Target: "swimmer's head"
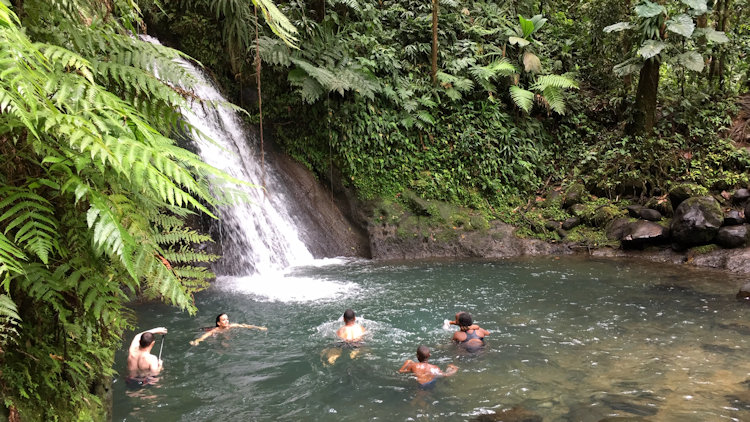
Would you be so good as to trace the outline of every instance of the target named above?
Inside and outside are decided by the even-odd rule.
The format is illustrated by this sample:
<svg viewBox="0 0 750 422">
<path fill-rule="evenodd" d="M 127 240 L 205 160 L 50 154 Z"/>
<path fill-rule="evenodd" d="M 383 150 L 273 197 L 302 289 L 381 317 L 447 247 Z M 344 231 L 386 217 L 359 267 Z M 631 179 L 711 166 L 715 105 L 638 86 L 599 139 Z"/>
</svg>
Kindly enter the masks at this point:
<svg viewBox="0 0 750 422">
<path fill-rule="evenodd" d="M 155 339 L 154 334 L 150 332 L 146 332 L 141 335 L 139 342 L 140 348 L 144 349 L 154 343 Z"/>
<path fill-rule="evenodd" d="M 219 327 L 227 325 L 229 320 L 227 313 L 223 313 L 216 316 L 216 327 Z"/>
<path fill-rule="evenodd" d="M 353 322 L 355 319 L 355 312 L 351 309 L 346 309 L 343 315 L 343 319 L 345 323 Z"/>
<path fill-rule="evenodd" d="M 470 314 L 466 312 L 463 312 L 458 315 L 458 323 L 460 327 L 469 327 L 473 324 L 473 320 Z"/>
<path fill-rule="evenodd" d="M 419 362 L 425 362 L 430 356 L 430 351 L 428 347 L 423 345 L 420 345 L 417 349 L 417 357 Z"/>
</svg>

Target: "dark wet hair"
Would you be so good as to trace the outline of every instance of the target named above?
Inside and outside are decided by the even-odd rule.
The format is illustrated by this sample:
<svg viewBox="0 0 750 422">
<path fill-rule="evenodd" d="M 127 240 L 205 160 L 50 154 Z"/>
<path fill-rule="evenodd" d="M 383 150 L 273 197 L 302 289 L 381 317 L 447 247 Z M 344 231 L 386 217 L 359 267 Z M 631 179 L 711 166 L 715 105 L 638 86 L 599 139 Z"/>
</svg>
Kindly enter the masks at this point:
<svg viewBox="0 0 750 422">
<path fill-rule="evenodd" d="M 155 340 L 154 334 L 150 332 L 146 332 L 141 335 L 139 342 L 140 346 L 140 348 L 145 348 L 152 344 Z"/>
<path fill-rule="evenodd" d="M 473 320 L 471 315 L 470 314 L 466 312 L 462 312 L 459 316 L 458 320 L 460 328 L 461 327 L 468 327 L 472 325 L 473 324 Z"/>
<path fill-rule="evenodd" d="M 346 322 L 354 321 L 355 317 L 355 312 L 351 309 L 346 309 L 343 315 L 343 319 L 345 323 Z"/>
<path fill-rule="evenodd" d="M 419 362 L 423 362 L 427 360 L 428 359 L 430 355 L 430 351 L 428 347 L 423 345 L 420 345 L 417 349 L 417 357 Z"/>
<path fill-rule="evenodd" d="M 218 315 L 217 316 L 215 322 L 215 326 L 218 327 L 219 325 L 220 319 L 222 315 L 226 315 L 226 313 L 222 313 Z"/>
</svg>

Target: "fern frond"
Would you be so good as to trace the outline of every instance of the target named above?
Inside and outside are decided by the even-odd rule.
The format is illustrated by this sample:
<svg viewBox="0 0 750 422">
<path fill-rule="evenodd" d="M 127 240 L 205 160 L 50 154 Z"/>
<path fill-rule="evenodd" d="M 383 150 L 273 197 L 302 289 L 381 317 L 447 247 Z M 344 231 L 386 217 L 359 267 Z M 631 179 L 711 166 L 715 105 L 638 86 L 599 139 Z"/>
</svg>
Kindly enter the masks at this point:
<svg viewBox="0 0 750 422">
<path fill-rule="evenodd" d="M 35 193 L 26 189 L 10 187 L 1 187 L 0 192 L 0 197 L 5 197 L 0 203 L 0 210 L 5 210 L 0 217 L 0 225 L 3 229 L 3 234 L 15 233 L 14 240 L 15 244 L 27 251 L 31 252 L 46 264 L 51 253 L 56 253 L 60 251 L 60 247 L 58 243 L 58 229 L 54 210 L 46 199 Z"/>
<path fill-rule="evenodd" d="M 574 80 L 568 77 L 561 75 L 544 75 L 538 76 L 531 88 L 533 90 L 540 91 L 544 91 L 548 87 L 553 87 L 563 89 L 578 89 L 578 83 Z"/>
<path fill-rule="evenodd" d="M 485 66 L 472 66 L 469 71 L 477 80 L 488 80 L 497 78 L 499 76 L 508 76 L 517 73 L 517 69 L 511 62 L 504 58 L 492 62 Z"/>
<path fill-rule="evenodd" d="M 515 85 L 511 85 L 509 89 L 510 95 L 516 106 L 520 108 L 526 112 L 530 112 L 533 105 L 534 97 L 534 93 L 530 91 L 521 88 Z"/>
<path fill-rule="evenodd" d="M 552 86 L 548 86 L 543 92 L 542 90 L 542 96 L 546 102 L 546 106 L 553 111 L 561 115 L 565 115 L 566 107 L 564 99 L 564 94 L 561 88 L 556 87 Z"/>
</svg>

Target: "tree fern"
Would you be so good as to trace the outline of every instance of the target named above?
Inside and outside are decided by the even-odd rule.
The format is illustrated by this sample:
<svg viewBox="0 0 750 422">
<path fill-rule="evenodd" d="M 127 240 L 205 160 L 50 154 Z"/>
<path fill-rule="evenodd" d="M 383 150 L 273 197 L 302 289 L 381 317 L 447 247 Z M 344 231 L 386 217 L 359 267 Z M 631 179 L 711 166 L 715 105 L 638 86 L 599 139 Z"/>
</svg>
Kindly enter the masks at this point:
<svg viewBox="0 0 750 422">
<path fill-rule="evenodd" d="M 212 207 L 237 194 L 231 188 L 218 199 L 208 189 L 208 179 L 230 185 L 239 181 L 203 163 L 197 156 L 178 147 L 168 135 L 180 130 L 198 131 L 178 119 L 178 109 L 197 97 L 189 90 L 190 77 L 172 60 L 182 55 L 172 50 L 146 43 L 131 35 L 138 28 L 137 10 L 130 0 L 111 0 L 105 10 L 100 2 L 81 0 L 25 0 L 24 31 L 16 15 L 0 2 L 0 139 L 10 155 L 2 160 L 13 165 L 0 171 L 0 277 L 5 295 L 0 296 L 0 345 L 5 353 L 0 361 L 5 403 L 42 420 L 86 420 L 85 410 L 98 399 L 90 393 L 93 381 L 111 370 L 114 351 L 121 343 L 120 335 L 129 324 L 123 304 L 140 293 L 194 312 L 192 294 L 205 286 L 212 273 L 197 266 L 197 262 L 209 262 L 217 257 L 194 250 L 193 244 L 208 238 L 185 228 L 183 218 L 193 212 L 213 216 Z M 51 407 L 45 403 L 47 398 L 63 405 Z M 12 329 L 16 329 L 19 341 L 11 341 Z M 24 303 L 24 308 L 14 308 L 13 303 Z M 29 356 L 38 364 L 28 366 Z"/>
</svg>

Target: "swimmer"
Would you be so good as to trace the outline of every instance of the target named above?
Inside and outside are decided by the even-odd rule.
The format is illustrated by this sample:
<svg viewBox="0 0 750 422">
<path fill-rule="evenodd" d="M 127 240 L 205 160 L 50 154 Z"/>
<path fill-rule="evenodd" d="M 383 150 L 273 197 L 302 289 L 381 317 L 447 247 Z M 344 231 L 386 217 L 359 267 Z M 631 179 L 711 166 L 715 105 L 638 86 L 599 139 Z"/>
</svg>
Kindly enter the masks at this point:
<svg viewBox="0 0 750 422">
<path fill-rule="evenodd" d="M 250 324 L 244 324 L 230 323 L 228 317 L 227 313 L 223 313 L 216 316 L 216 325 L 211 329 L 205 333 L 201 337 L 189 342 L 193 346 L 197 346 L 201 342 L 210 336 L 214 335 L 227 330 L 231 328 L 254 328 L 262 331 L 266 331 L 268 329 L 265 327 L 252 325 Z"/>
<path fill-rule="evenodd" d="M 337 336 L 346 342 L 356 342 L 360 341 L 364 335 L 365 331 L 364 327 L 357 323 L 354 311 L 351 309 L 347 309 L 343 315 L 344 325 L 337 330 Z"/>
<path fill-rule="evenodd" d="M 452 340 L 457 343 L 465 347 L 470 351 L 475 351 L 480 349 L 484 344 L 484 337 L 490 332 L 474 324 L 471 315 L 465 312 L 459 313 L 457 318 L 460 331 L 454 333 Z"/>
<path fill-rule="evenodd" d="M 459 325 L 459 319 L 460 315 L 465 313 L 467 312 L 461 311 L 460 311 L 455 314 L 455 319 L 451 321 L 452 320 L 444 320 L 444 324 L 443 328 L 445 329 L 449 329 L 451 324 L 452 325 Z M 469 328 L 473 329 L 477 329 L 480 328 L 478 325 L 474 324 Z"/>
<path fill-rule="evenodd" d="M 360 351 L 356 348 L 360 346 L 366 329 L 356 321 L 355 312 L 351 309 L 346 309 L 343 315 L 344 325 L 338 329 L 336 333 L 337 337 L 344 341 L 338 347 L 325 349 L 322 353 L 322 357 L 326 363 L 332 366 L 342 354 L 342 348 L 351 348 L 349 355 L 350 359 L 354 359 L 359 355 Z"/>
<path fill-rule="evenodd" d="M 158 375 L 163 367 L 163 361 L 150 353 L 155 343 L 155 339 L 154 334 L 158 334 L 167 335 L 167 329 L 163 327 L 157 327 L 137 334 L 132 341 L 129 349 L 127 361 L 128 376 L 125 381 L 129 384 L 138 386 L 151 383 L 154 377 Z"/>
<path fill-rule="evenodd" d="M 428 347 L 421 345 L 417 349 L 417 353 L 418 363 L 408 359 L 399 370 L 399 373 L 406 373 L 410 372 L 415 374 L 417 381 L 422 388 L 429 388 L 435 385 L 437 378 L 451 376 L 457 372 L 458 368 L 455 364 L 449 364 L 445 373 L 437 366 L 427 362 L 430 356 L 430 351 Z"/>
</svg>

